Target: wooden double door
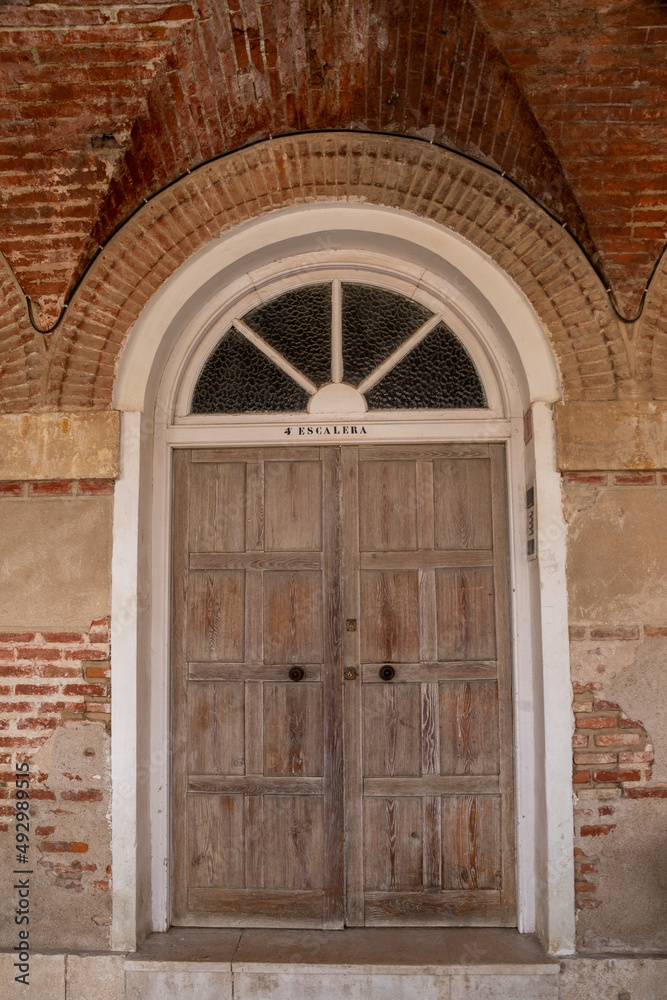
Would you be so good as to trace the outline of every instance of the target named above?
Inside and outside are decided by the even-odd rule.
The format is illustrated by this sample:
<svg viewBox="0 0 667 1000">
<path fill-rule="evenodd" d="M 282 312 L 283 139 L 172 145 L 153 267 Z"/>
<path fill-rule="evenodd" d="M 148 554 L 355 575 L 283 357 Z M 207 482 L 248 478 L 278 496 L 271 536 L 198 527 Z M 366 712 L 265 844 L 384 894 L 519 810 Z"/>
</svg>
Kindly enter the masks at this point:
<svg viewBox="0 0 667 1000">
<path fill-rule="evenodd" d="M 173 627 L 172 919 L 175 924 L 207 926 L 514 925 L 515 919 L 511 703 L 507 531 L 503 445 L 365 446 L 179 450 L 175 456 Z"/>
</svg>

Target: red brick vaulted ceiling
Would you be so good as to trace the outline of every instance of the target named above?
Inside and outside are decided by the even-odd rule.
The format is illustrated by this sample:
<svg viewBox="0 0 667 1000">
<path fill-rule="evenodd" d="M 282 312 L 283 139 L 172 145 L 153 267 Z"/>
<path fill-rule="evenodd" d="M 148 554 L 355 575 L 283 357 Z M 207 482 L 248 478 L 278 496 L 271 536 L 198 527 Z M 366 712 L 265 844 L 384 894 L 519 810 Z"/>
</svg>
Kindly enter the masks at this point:
<svg viewBox="0 0 667 1000">
<path fill-rule="evenodd" d="M 102 3 L 10 3 L 0 3 L 0 246 L 26 294 L 42 306 L 41 323 L 51 324 L 57 317 L 65 295 L 82 268 L 82 253 L 129 140 L 132 127 L 143 109 L 150 86 L 179 29 L 174 17 L 191 18 L 190 5 L 158 7 L 163 20 L 153 24 L 156 9 L 134 4 L 121 8 Z"/>
<path fill-rule="evenodd" d="M 623 312 L 630 315 L 637 309 L 644 286 L 667 237 L 667 3 L 661 0 L 514 0 L 476 0 L 476 5 L 560 161 L 586 219 L 602 264 Z"/>
<path fill-rule="evenodd" d="M 40 307 L 39 322 L 49 325 L 99 245 L 152 193 L 207 159 L 259 139 L 296 130 L 345 129 L 387 130 L 448 144 L 507 173 L 567 225 L 607 274 L 624 311 L 634 310 L 664 240 L 663 107 L 666 101 L 665 47 L 667 7 L 645 0 L 594 5 L 540 0 L 508 7 L 494 0 L 419 0 L 191 0 L 185 3 L 75 0 L 59 3 L 7 0 L 0 4 L 0 246 L 25 292 Z"/>
</svg>

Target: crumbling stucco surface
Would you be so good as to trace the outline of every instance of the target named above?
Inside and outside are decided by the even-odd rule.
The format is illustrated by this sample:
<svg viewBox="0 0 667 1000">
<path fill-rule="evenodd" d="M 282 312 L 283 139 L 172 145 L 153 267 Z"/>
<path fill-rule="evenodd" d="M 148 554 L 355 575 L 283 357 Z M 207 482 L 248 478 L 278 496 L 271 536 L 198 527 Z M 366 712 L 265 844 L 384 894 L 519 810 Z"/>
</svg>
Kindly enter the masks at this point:
<svg viewBox="0 0 667 1000">
<path fill-rule="evenodd" d="M 638 639 L 606 640 L 590 639 L 571 643 L 571 669 L 573 679 L 582 685 L 594 685 L 597 698 L 617 703 L 628 718 L 641 722 L 649 734 L 653 748 L 652 780 L 654 784 L 667 782 L 667 714 L 665 710 L 667 703 L 667 637 L 647 637 L 641 629 Z"/>
<path fill-rule="evenodd" d="M 643 622 L 664 622 L 667 618 L 667 530 L 658 530 L 658 525 L 667 526 L 667 488 L 647 487 L 610 488 L 601 490 L 595 502 L 572 517 L 569 526 L 567 568 L 570 620 L 574 622 L 598 622 L 633 625 Z"/>
<path fill-rule="evenodd" d="M 667 405 L 666 401 L 603 400 L 595 401 L 575 400 L 555 406 L 559 467 L 563 470 L 653 469 L 667 467 Z"/>
<path fill-rule="evenodd" d="M 654 753 L 653 772 L 653 782 L 667 782 L 667 637 L 647 637 L 634 648 L 634 661 L 609 677 L 605 689 L 608 696 L 620 705 L 630 718 L 640 720 L 650 735 Z M 667 855 L 664 862 L 667 867 Z"/>
<path fill-rule="evenodd" d="M 113 479 L 118 475 L 119 459 L 119 414 L 116 410 L 90 413 L 72 412 L 55 412 L 0 415 L 0 480 L 57 480 L 80 479 Z"/>
<path fill-rule="evenodd" d="M 622 487 L 581 482 L 565 484 L 564 493 L 565 505 L 569 520 L 568 583 L 571 623 L 602 623 L 610 633 L 608 638 L 595 638 L 571 644 L 572 679 L 582 684 L 594 684 L 599 698 L 618 703 L 629 718 L 640 721 L 649 733 L 654 751 L 653 782 L 667 782 L 667 646 L 667 635 L 650 635 L 667 625 L 667 531 L 655 531 L 656 524 L 667 525 L 667 488 L 660 486 Z M 621 626 L 620 639 L 611 634 L 616 626 Z"/>
<path fill-rule="evenodd" d="M 30 940 L 34 949 L 108 949 L 111 917 L 110 739 L 102 723 L 82 721 L 59 726 L 34 756 L 31 765 L 31 828 L 29 856 L 32 874 L 30 882 L 31 925 L 35 928 Z M 9 818 L 9 830 L 0 834 L 0 880 L 2 898 L 11 903 L 14 862 L 14 818 Z M 11 905 L 5 905 L 0 912 L 0 946 L 11 948 L 18 941 Z"/>
<path fill-rule="evenodd" d="M 635 723 L 641 723 L 651 742 L 645 747 L 654 757 L 637 789 L 612 781 L 608 790 L 580 790 L 575 811 L 576 828 L 588 827 L 588 835 L 575 837 L 586 880 L 594 887 L 578 885 L 577 946 L 592 952 L 667 950 L 667 799 L 658 796 L 639 798 L 667 781 L 667 593 L 667 533 L 656 526 L 667 526 L 667 489 L 659 476 L 640 476 L 636 485 L 623 485 L 621 477 L 608 473 L 597 476 L 584 473 L 567 478 L 563 490 L 568 529 L 567 575 L 571 629 L 571 674 L 576 690 L 588 689 L 601 706 L 619 706 L 627 723 L 628 745 L 608 748 L 619 751 L 619 768 L 633 769 L 631 734 L 636 732 Z M 577 1000 L 617 1000 L 624 988 L 613 969 L 586 967 L 592 978 L 589 992 L 577 992 Z M 667 980 L 659 993 L 628 988 L 632 1000 L 666 1000 Z M 580 981 L 570 972 L 572 984 Z"/>
<path fill-rule="evenodd" d="M 88 496 L 73 498 L 56 497 L 2 500 L 0 524 L 0 630 L 85 630 L 91 621 L 106 615 L 110 604 L 110 570 L 113 497 L 109 496 Z"/>
<path fill-rule="evenodd" d="M 613 829 L 603 835 L 578 837 L 577 843 L 598 870 L 590 876 L 596 892 L 585 894 L 594 897 L 599 906 L 579 911 L 577 926 L 578 945 L 581 949 L 596 952 L 614 951 L 667 952 L 667 799 L 628 799 L 602 791 L 586 793 L 578 798 L 577 808 L 591 811 L 589 826 L 600 824 Z M 602 819 L 598 818 L 600 809 L 605 810 Z"/>
</svg>

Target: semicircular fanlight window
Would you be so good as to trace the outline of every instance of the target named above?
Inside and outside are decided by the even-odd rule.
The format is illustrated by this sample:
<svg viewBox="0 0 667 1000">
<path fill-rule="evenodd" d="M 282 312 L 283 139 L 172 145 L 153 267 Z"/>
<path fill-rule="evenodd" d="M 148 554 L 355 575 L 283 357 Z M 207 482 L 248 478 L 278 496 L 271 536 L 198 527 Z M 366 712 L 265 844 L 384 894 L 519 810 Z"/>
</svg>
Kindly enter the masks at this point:
<svg viewBox="0 0 667 1000">
<path fill-rule="evenodd" d="M 477 408 L 486 406 L 486 398 L 478 373 L 470 356 L 461 342 L 444 323 L 441 322 L 379 381 L 365 393 L 369 409 L 450 408 Z"/>
<path fill-rule="evenodd" d="M 428 321 L 433 314 L 424 306 L 405 296 L 386 289 L 362 284 L 344 283 L 342 287 L 342 335 L 343 379 L 356 387 L 379 366 L 394 350 Z"/>
<path fill-rule="evenodd" d="M 244 323 L 317 386 L 330 381 L 331 365 L 332 292 L 331 283 L 303 287 L 289 291 L 255 308 L 244 316 Z"/>
<path fill-rule="evenodd" d="M 226 335 L 208 358 L 197 383 L 193 397 L 192 413 L 247 413 L 305 411 L 308 400 L 308 394 L 256 347 L 240 333 L 233 328 Z"/>
<path fill-rule="evenodd" d="M 334 282 L 322 282 L 283 292 L 235 320 L 210 354 L 197 380 L 190 410 L 194 414 L 305 412 L 310 398 L 324 385 L 344 381 L 365 396 L 369 410 L 486 408 L 486 394 L 474 362 L 462 342 L 438 315 L 408 296 L 377 286 L 348 281 L 338 284 L 338 294 L 334 294 Z"/>
</svg>

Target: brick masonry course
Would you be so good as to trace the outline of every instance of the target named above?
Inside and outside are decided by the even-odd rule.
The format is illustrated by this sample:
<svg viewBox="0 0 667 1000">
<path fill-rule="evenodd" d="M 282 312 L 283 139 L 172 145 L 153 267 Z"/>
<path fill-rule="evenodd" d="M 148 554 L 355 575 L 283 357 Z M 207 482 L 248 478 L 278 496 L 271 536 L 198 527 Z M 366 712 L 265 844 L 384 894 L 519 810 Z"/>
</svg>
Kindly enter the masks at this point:
<svg viewBox="0 0 667 1000">
<path fill-rule="evenodd" d="M 445 225 L 464 236 L 506 268 L 531 301 L 549 333 L 560 364 L 567 398 L 614 398 L 617 382 L 629 378 L 630 368 L 619 322 L 611 309 L 605 289 L 567 233 L 515 187 L 488 170 L 438 148 L 401 139 L 349 133 L 330 133 L 275 140 L 246 149 L 194 171 L 139 211 L 111 242 L 94 264 L 45 351 L 31 345 L 37 334 L 24 336 L 25 365 L 12 382 L 0 381 L 0 406 L 10 413 L 44 405 L 51 409 L 102 409 L 110 406 L 114 366 L 130 328 L 155 290 L 185 259 L 216 236 L 276 208 L 325 200 L 365 202 L 409 211 Z M 579 342 L 589 343 L 592 337 L 601 348 L 594 370 L 578 361 Z"/>
<path fill-rule="evenodd" d="M 632 787 L 649 782 L 652 776 L 653 749 L 649 735 L 640 721 L 629 719 L 622 710 L 621 706 L 600 696 L 603 692 L 601 684 L 573 682 L 573 709 L 575 721 L 575 733 L 573 737 L 573 781 L 576 790 L 614 786 L 625 791 Z M 592 629 L 591 636 L 596 632 L 614 633 L 614 629 Z"/>
<path fill-rule="evenodd" d="M 0 676 L 5 694 L 2 706 L 3 718 L 8 723 L 3 746 L 12 749 L 12 734 L 22 741 L 17 746 L 25 747 L 22 737 L 26 728 L 34 731 L 31 746 L 35 749 L 39 747 L 50 730 L 71 720 L 90 720 L 91 714 L 108 726 L 110 719 L 109 622 L 106 618 L 92 623 L 89 631 L 82 633 L 0 633 Z"/>
<path fill-rule="evenodd" d="M 574 869 L 575 906 L 578 911 L 596 911 L 607 902 L 600 883 L 601 874 L 609 878 L 610 864 L 605 855 L 607 842 L 613 845 L 618 826 L 616 822 L 619 800 L 655 800 L 667 798 L 667 787 L 653 781 L 654 750 L 650 735 L 640 719 L 630 718 L 619 704 L 605 696 L 604 679 L 602 675 L 598 682 L 573 682 L 573 712 L 575 725 L 573 737 L 573 789 L 576 795 L 574 811 L 575 829 Z M 667 636 L 667 626 L 660 624 L 617 625 L 606 623 L 571 623 L 569 640 L 576 645 L 608 643 L 610 648 L 639 647 L 647 639 Z M 597 489 L 603 487 L 622 493 L 626 489 L 656 489 L 663 477 L 659 474 L 646 483 L 645 477 L 620 477 L 611 473 L 595 475 L 584 473 L 565 475 L 566 482 Z M 588 947 L 581 939 L 580 945 Z"/>
<path fill-rule="evenodd" d="M 104 828 L 108 799 L 106 764 L 98 734 L 110 733 L 110 623 L 107 617 L 93 621 L 84 632 L 0 632 L 0 673 L 2 728 L 0 751 L 0 833 L 11 834 L 16 807 L 15 763 L 30 762 L 30 838 L 31 862 L 35 870 L 33 889 L 40 901 L 42 893 L 67 889 L 85 902 L 82 912 L 102 913 L 108 907 L 95 902 L 100 893 L 104 899 L 109 894 L 111 870 L 107 864 L 108 846 L 98 829 Z M 79 746 L 74 756 L 55 749 L 52 768 L 44 769 L 44 762 L 52 759 L 50 753 L 45 754 L 48 742 L 57 738 L 58 731 L 67 738 L 57 746 Z M 91 930 L 92 940 L 104 933 L 104 926 Z"/>
</svg>

